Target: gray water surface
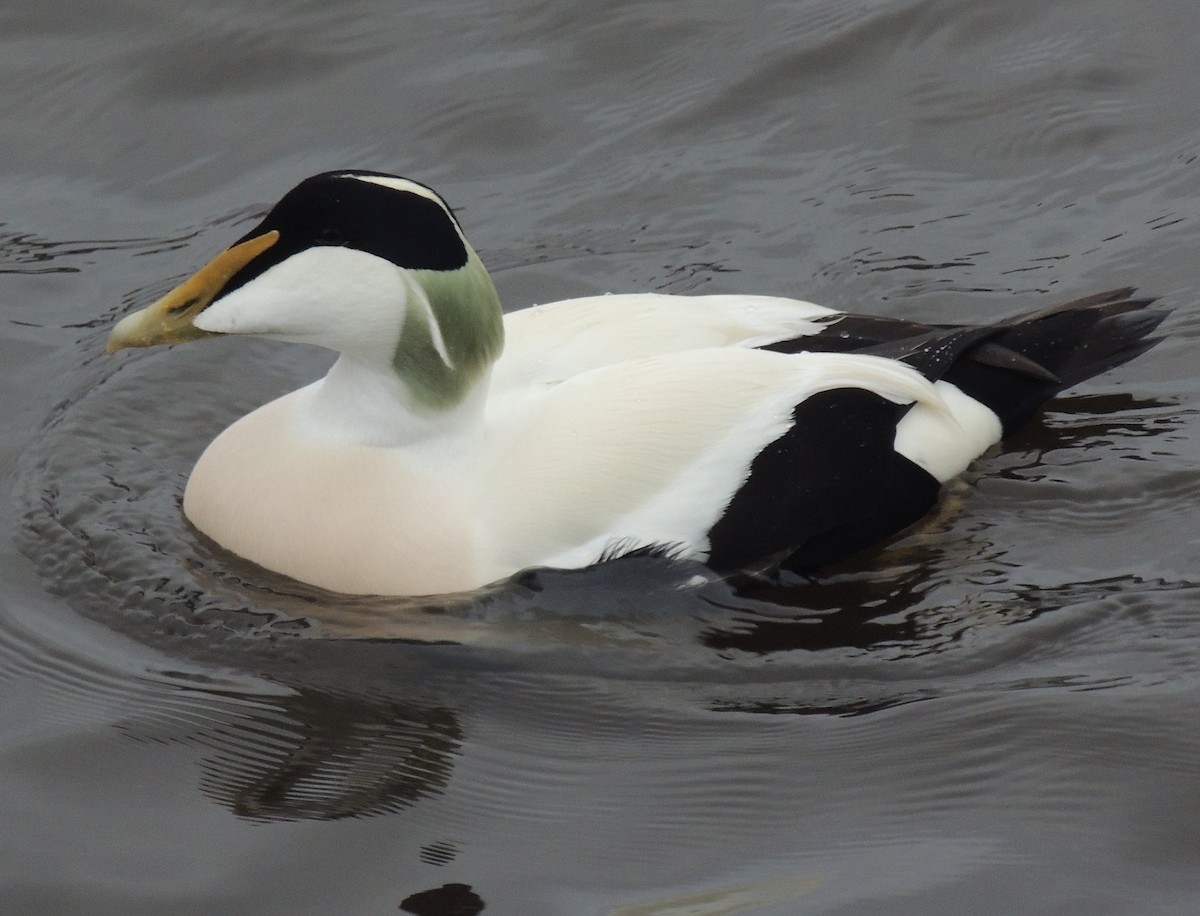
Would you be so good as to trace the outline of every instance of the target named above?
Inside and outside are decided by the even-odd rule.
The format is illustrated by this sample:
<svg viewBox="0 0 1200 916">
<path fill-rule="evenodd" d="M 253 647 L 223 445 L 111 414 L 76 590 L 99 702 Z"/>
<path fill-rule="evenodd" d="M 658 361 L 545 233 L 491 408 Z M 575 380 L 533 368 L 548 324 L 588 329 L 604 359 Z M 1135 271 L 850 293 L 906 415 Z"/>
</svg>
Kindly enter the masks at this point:
<svg viewBox="0 0 1200 916">
<path fill-rule="evenodd" d="M 1193 914 L 1200 899 L 1200 575 L 1197 383 L 1200 93 L 1195 67 L 1200 11 L 1193 2 L 886 0 L 768 3 L 209 3 L 108 2 L 98 7 L 52 1 L 0 9 L 0 375 L 0 469 L 9 535 L 0 545 L 0 912 L 48 914 L 614 914 Z M 510 309 L 566 296 L 642 290 L 787 294 L 843 308 L 944 322 L 989 321 L 1105 288 L 1134 284 L 1174 309 L 1158 348 L 1073 391 L 950 488 L 935 517 L 900 539 L 819 578 L 771 585 L 685 584 L 696 571 L 640 559 L 580 573 L 536 571 L 478 595 L 429 602 L 344 600 L 263 573 L 209 545 L 181 519 L 181 490 L 198 451 L 232 419 L 323 372 L 327 353 L 259 342 L 223 341 L 105 357 L 105 329 L 223 249 L 299 178 L 338 166 L 390 170 L 434 185 L 452 202 Z"/>
</svg>

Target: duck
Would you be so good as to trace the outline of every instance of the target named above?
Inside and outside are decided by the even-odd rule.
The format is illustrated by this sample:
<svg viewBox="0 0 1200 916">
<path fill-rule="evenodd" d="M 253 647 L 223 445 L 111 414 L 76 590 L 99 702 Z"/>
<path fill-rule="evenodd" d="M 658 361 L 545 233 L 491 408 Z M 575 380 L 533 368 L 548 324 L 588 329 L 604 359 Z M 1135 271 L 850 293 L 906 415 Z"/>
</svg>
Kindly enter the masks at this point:
<svg viewBox="0 0 1200 916">
<path fill-rule="evenodd" d="M 317 345 L 338 353 L 326 375 L 237 419 L 203 450 L 185 486 L 182 512 L 199 533 L 259 567 L 329 591 L 353 595 L 424 596 L 472 591 L 532 568 L 581 569 L 638 553 L 693 561 L 719 575 L 809 574 L 906 530 L 932 510 L 941 488 L 1063 390 L 1138 356 L 1159 341 L 1152 333 L 1167 314 L 1126 286 L 984 325 L 936 324 L 859 314 L 779 296 L 621 293 L 551 302 L 504 313 L 492 280 L 446 201 L 426 184 L 386 173 L 349 168 L 308 177 L 285 194 L 257 225 L 160 300 L 119 320 L 108 335 L 106 351 L 235 336 Z"/>
</svg>

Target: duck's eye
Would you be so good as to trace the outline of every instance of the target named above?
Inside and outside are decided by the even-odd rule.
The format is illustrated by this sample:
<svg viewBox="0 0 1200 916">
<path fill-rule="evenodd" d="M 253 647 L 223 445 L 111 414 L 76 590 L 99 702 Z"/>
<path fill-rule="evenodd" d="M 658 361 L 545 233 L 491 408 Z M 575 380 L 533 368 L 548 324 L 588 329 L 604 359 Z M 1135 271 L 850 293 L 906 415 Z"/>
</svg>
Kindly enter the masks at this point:
<svg viewBox="0 0 1200 916">
<path fill-rule="evenodd" d="M 318 242 L 323 245 L 334 246 L 344 245 L 346 241 L 345 235 L 340 229 L 332 227 L 325 227 L 318 234 Z"/>
</svg>

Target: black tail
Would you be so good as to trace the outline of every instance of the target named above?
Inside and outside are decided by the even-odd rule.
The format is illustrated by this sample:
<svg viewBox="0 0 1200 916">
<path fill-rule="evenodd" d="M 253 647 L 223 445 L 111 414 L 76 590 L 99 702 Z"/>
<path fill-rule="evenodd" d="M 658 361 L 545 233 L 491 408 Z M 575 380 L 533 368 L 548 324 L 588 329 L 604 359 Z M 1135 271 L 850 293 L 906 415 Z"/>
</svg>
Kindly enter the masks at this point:
<svg viewBox="0 0 1200 916">
<path fill-rule="evenodd" d="M 992 332 L 966 348 L 949 366 L 942 377 L 998 413 L 1006 436 L 1023 426 L 1043 403 L 1065 389 L 1133 359 L 1155 345 L 1160 338 L 1149 336 L 1168 315 L 1165 310 L 1146 310 L 1155 300 L 1151 298 L 1133 298 L 1134 289 L 1125 288 L 1087 297 L 1017 317 L 986 330 Z"/>
<path fill-rule="evenodd" d="M 1078 299 L 987 326 L 930 325 L 887 318 L 839 314 L 830 317 L 828 329 L 818 334 L 772 344 L 764 348 L 783 352 L 828 351 L 868 353 L 903 360 L 933 380 L 944 379 L 993 410 L 1000 417 L 1006 437 L 1024 425 L 1042 404 L 1067 388 L 1132 359 L 1154 346 L 1160 338 L 1149 336 L 1168 314 L 1163 310 L 1147 310 L 1154 298 L 1134 298 L 1134 288 L 1122 288 Z"/>
</svg>

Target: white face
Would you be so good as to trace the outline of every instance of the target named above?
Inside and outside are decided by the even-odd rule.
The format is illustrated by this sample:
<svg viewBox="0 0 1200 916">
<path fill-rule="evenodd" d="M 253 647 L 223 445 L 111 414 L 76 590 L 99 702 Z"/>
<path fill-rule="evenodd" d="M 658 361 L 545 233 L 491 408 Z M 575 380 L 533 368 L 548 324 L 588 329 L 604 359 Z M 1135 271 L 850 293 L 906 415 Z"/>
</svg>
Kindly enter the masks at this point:
<svg viewBox="0 0 1200 916">
<path fill-rule="evenodd" d="M 400 336 L 408 303 L 410 283 L 404 270 L 386 260 L 348 247 L 315 247 L 297 253 L 212 304 L 193 320 L 197 328 L 218 333 L 262 336 L 284 341 L 311 344 L 333 349 L 368 362 L 389 364 Z"/>
</svg>

